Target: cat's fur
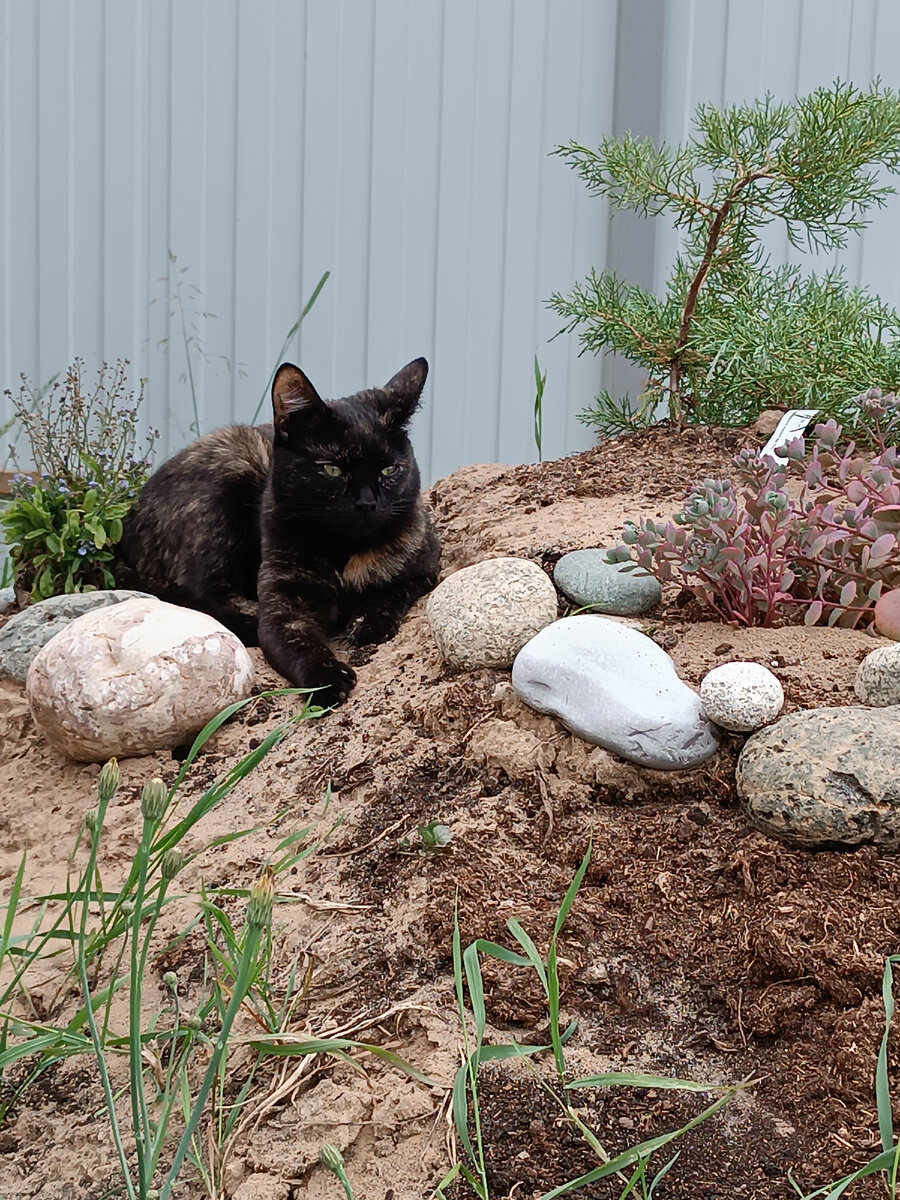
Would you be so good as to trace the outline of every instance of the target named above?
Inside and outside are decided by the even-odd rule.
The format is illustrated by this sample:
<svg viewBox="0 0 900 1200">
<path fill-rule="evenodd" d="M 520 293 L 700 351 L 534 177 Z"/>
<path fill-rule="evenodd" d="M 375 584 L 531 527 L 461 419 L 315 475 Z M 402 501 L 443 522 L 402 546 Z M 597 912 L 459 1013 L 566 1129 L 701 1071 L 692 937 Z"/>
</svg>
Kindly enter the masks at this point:
<svg viewBox="0 0 900 1200">
<path fill-rule="evenodd" d="M 300 369 L 286 362 L 276 373 L 272 388 L 274 427 L 233 426 L 202 436 L 154 472 L 125 523 L 116 572 L 120 586 L 137 586 L 171 602 L 207 611 L 249 644 L 259 644 L 269 662 L 295 686 L 322 688 L 313 701 L 327 706 L 345 699 L 356 679 L 351 667 L 337 658 L 328 640 L 336 637 L 358 646 L 391 638 L 411 604 L 435 585 L 440 547 L 421 498 L 419 473 L 406 428 L 418 405 L 429 367 L 419 358 L 402 369 L 384 387 L 325 403 Z"/>
</svg>

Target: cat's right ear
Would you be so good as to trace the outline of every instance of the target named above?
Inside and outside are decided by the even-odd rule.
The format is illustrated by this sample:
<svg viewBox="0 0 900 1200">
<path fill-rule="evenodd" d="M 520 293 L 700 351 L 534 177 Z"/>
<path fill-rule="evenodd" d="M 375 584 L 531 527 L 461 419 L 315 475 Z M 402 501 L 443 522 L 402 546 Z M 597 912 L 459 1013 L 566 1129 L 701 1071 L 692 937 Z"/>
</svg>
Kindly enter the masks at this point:
<svg viewBox="0 0 900 1200">
<path fill-rule="evenodd" d="M 291 363 L 283 363 L 276 372 L 272 386 L 272 399 L 275 431 L 285 437 L 287 433 L 287 427 L 292 418 L 301 416 L 308 420 L 323 416 L 327 413 L 327 407 L 303 371 Z"/>
</svg>

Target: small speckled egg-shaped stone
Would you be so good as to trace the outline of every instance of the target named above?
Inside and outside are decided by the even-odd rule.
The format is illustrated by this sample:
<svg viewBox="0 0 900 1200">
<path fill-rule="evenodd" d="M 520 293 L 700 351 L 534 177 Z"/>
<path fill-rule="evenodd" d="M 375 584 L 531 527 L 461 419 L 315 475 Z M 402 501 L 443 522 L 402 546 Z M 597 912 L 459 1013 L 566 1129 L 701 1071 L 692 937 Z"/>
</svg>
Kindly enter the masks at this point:
<svg viewBox="0 0 900 1200">
<path fill-rule="evenodd" d="M 781 711 L 784 701 L 783 689 L 777 677 L 761 664 L 750 662 L 729 662 L 713 669 L 704 678 L 700 687 L 700 697 L 703 710 L 708 719 L 723 728 L 736 732 L 749 732 L 760 728 L 775 719 Z"/>
<path fill-rule="evenodd" d="M 900 643 L 881 647 L 871 652 L 859 665 L 854 684 L 854 690 L 862 703 L 869 706 L 882 707 L 900 704 Z"/>
</svg>

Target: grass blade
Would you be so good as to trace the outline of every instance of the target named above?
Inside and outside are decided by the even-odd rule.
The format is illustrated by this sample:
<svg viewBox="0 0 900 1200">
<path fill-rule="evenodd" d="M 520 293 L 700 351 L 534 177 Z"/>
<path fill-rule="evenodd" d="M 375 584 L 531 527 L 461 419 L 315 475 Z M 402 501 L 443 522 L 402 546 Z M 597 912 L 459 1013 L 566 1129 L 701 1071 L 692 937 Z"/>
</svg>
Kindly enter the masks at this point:
<svg viewBox="0 0 900 1200">
<path fill-rule="evenodd" d="M 593 845 L 589 844 L 587 850 L 565 895 L 559 910 L 554 926 L 554 938 L 558 936 L 567 917 L 583 880 L 591 859 Z"/>
<path fill-rule="evenodd" d="M 552 1200 L 635 1165 L 675 1139 L 684 1135 L 711 1117 L 730 1101 L 739 1088 L 731 1087 L 729 1091 L 680 1128 L 647 1140 L 621 1153 L 599 1167 L 542 1195 L 538 1200 Z"/>
<path fill-rule="evenodd" d="M 900 961 L 900 956 L 889 956 L 885 962 L 882 983 L 882 997 L 885 1013 L 885 1025 L 876 1064 L 875 1081 L 875 1092 L 882 1149 L 886 1151 L 893 1147 L 894 1141 L 889 1081 L 887 1068 L 888 1044 L 891 1023 L 894 1015 L 893 980 L 892 964 Z"/>
<path fill-rule="evenodd" d="M 250 424 L 255 424 L 261 411 L 268 399 L 271 386 L 275 375 L 289 344 L 299 329 L 303 321 L 312 309 L 322 289 L 330 276 L 330 270 L 326 270 L 319 280 L 297 319 L 291 327 L 286 336 L 277 355 L 276 360 L 251 420 Z"/>
<path fill-rule="evenodd" d="M 566 1085 L 566 1089 L 625 1086 L 645 1088 L 680 1090 L 695 1092 L 712 1092 L 726 1089 L 735 1090 L 736 1085 L 712 1084 L 670 1077 L 639 1073 L 616 1072 L 584 1077 L 572 1081 Z M 751 1085 L 747 1083 L 739 1086 L 744 1087 Z"/>
</svg>

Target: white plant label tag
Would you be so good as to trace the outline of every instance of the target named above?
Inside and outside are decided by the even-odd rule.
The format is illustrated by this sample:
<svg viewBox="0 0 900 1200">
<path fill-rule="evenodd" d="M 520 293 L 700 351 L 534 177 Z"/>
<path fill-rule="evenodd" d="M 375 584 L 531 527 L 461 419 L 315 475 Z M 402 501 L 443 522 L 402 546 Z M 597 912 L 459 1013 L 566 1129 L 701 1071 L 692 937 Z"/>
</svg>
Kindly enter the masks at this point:
<svg viewBox="0 0 900 1200">
<path fill-rule="evenodd" d="M 780 420 L 774 432 L 759 453 L 761 457 L 768 457 L 777 463 L 784 461 L 776 456 L 775 450 L 785 445 L 804 433 L 810 422 L 819 414 L 819 410 L 798 410 L 788 410 Z"/>
</svg>

